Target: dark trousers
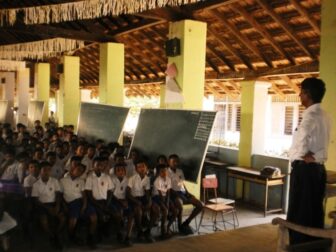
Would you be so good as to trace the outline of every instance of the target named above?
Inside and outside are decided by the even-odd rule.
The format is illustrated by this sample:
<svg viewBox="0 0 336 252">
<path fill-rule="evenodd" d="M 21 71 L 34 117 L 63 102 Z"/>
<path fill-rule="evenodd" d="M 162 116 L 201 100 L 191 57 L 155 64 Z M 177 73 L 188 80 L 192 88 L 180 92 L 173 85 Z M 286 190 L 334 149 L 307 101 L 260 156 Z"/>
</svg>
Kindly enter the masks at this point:
<svg viewBox="0 0 336 252">
<path fill-rule="evenodd" d="M 324 226 L 324 217 L 323 202 L 325 194 L 326 172 L 324 165 L 313 163 L 308 164 L 303 161 L 294 161 L 292 164 L 292 169 L 290 181 L 289 202 L 287 220 L 294 223 L 308 227 L 323 228 Z M 290 244 L 295 244 L 314 240 L 315 238 L 293 231 L 289 231 Z"/>
</svg>

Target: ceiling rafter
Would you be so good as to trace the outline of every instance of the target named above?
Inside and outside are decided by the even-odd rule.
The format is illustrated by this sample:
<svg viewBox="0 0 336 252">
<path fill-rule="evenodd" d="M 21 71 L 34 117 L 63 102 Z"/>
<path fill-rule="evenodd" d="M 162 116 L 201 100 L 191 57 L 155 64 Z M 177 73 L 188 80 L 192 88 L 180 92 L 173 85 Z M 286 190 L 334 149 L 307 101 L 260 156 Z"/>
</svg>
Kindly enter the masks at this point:
<svg viewBox="0 0 336 252">
<path fill-rule="evenodd" d="M 282 90 L 278 88 L 276 84 L 274 82 L 270 82 L 272 83 L 272 90 L 278 95 L 282 98 L 285 99 L 285 95 Z"/>
<path fill-rule="evenodd" d="M 320 34 L 320 28 L 317 22 L 313 19 L 309 13 L 305 8 L 305 7 L 300 4 L 297 0 L 290 0 L 290 2 L 301 15 L 306 18 L 307 22 L 308 22 L 317 34 Z"/>
<path fill-rule="evenodd" d="M 240 40 L 243 45 L 251 51 L 257 56 L 264 60 L 267 65 L 271 68 L 273 68 L 273 66 L 272 62 L 263 55 L 257 47 L 253 45 L 250 40 L 244 36 L 236 27 L 223 17 L 221 13 L 218 10 L 214 9 L 210 11 L 213 13 L 215 17 L 221 21 L 221 23 L 223 23 L 225 27 L 229 29 L 234 36 L 239 40 Z"/>
<path fill-rule="evenodd" d="M 261 7 L 265 10 L 267 14 L 271 16 L 282 28 L 286 33 L 289 36 L 293 39 L 296 43 L 305 53 L 307 55 L 314 59 L 316 58 L 316 56 L 312 54 L 308 48 L 306 48 L 306 47 L 295 34 L 295 33 L 291 27 L 283 21 L 279 15 L 273 10 L 265 0 L 256 0 Z"/>
<path fill-rule="evenodd" d="M 237 98 L 237 96 L 233 94 L 229 88 L 225 86 L 225 84 L 220 81 L 215 81 L 216 84 L 223 90 L 224 90 L 227 95 L 232 98 L 235 99 Z"/>
<path fill-rule="evenodd" d="M 300 88 L 294 83 L 292 81 L 289 77 L 284 75 L 284 76 L 279 77 L 284 81 L 285 81 L 286 84 L 295 91 L 296 94 L 299 94 L 300 92 Z"/>
<path fill-rule="evenodd" d="M 295 64 L 295 62 L 291 56 L 284 50 L 280 44 L 278 44 L 265 28 L 256 21 L 246 10 L 237 3 L 233 3 L 230 7 L 244 17 L 245 20 L 249 22 L 249 24 L 257 30 L 261 35 L 267 39 L 269 43 L 273 46 L 274 49 L 284 57 L 288 59 L 292 64 Z"/>
<path fill-rule="evenodd" d="M 218 52 L 217 51 L 214 46 L 213 46 L 208 43 L 207 44 L 207 49 L 219 59 L 233 71 L 235 71 L 235 68 L 233 64 L 222 54 L 221 54 Z"/>
</svg>

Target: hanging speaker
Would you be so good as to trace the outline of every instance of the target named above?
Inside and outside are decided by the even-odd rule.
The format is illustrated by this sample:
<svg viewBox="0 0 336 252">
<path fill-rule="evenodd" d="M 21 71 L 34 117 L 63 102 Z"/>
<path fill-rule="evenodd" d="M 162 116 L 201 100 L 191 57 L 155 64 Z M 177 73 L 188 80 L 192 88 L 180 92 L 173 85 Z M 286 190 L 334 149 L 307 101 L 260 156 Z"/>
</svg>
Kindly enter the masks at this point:
<svg viewBox="0 0 336 252">
<path fill-rule="evenodd" d="M 5 84 L 6 82 L 6 78 L 1 78 L 1 84 Z"/>
<path fill-rule="evenodd" d="M 62 64 L 57 64 L 57 73 L 59 74 L 63 74 L 64 70 L 64 65 Z"/>
<path fill-rule="evenodd" d="M 180 55 L 180 39 L 179 39 L 175 37 L 175 38 L 167 40 L 165 43 L 165 47 L 166 55 L 170 57 L 172 57 Z"/>
</svg>

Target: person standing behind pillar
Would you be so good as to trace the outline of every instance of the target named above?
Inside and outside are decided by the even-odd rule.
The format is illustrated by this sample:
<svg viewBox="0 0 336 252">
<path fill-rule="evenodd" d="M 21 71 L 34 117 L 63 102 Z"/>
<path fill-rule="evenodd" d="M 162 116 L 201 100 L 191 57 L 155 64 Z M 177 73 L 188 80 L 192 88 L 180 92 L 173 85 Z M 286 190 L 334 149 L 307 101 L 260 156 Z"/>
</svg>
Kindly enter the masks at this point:
<svg viewBox="0 0 336 252">
<path fill-rule="evenodd" d="M 331 121 L 325 111 L 321 107 L 321 102 L 326 91 L 325 84 L 321 79 L 313 78 L 305 78 L 301 84 L 300 100 L 305 109 L 301 122 L 293 134 L 293 142 L 289 154 L 292 168 L 291 172 L 289 198 L 289 204 L 287 218 L 288 221 L 301 225 L 311 227 L 320 228 L 324 228 L 324 219 L 323 200 L 325 195 L 326 173 L 324 163 L 327 161 L 328 147 L 330 136 Z M 309 241 L 315 239 L 313 238 L 290 230 L 290 243 L 295 244 Z"/>
</svg>

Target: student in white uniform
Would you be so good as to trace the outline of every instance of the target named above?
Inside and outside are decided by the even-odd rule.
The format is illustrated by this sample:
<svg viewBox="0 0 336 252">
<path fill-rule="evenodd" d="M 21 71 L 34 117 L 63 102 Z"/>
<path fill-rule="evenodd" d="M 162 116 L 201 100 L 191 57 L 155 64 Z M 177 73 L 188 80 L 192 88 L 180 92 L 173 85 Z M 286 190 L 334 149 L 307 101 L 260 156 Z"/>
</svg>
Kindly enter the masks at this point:
<svg viewBox="0 0 336 252">
<path fill-rule="evenodd" d="M 95 248 L 95 243 L 94 236 L 96 232 L 97 220 L 97 216 L 94 207 L 90 204 L 88 204 L 87 198 L 84 192 L 85 186 L 85 181 L 81 177 L 85 170 L 85 166 L 81 164 L 77 164 L 76 166 L 71 167 L 70 171 L 60 180 L 61 189 L 66 205 L 67 213 L 69 221 L 68 225 L 70 240 L 75 243 L 78 243 L 79 240 L 76 235 L 75 232 L 76 225 L 79 218 L 84 219 L 89 219 L 90 223 L 89 233 L 88 238 L 88 244 L 90 248 Z"/>
<path fill-rule="evenodd" d="M 135 164 L 136 168 L 136 174 L 129 178 L 127 190 L 126 194 L 130 204 L 134 212 L 136 226 L 138 230 L 138 238 L 141 240 L 145 238 L 148 242 L 155 242 L 151 235 L 151 230 L 158 216 L 158 212 L 152 206 L 151 198 L 150 193 L 150 180 L 147 174 L 147 165 L 144 160 L 138 159 Z M 143 220 L 148 214 L 150 217 L 149 224 L 144 233 L 142 228 L 144 228 L 142 224 Z"/>
<path fill-rule="evenodd" d="M 117 237 L 119 241 L 123 241 L 126 245 L 130 246 L 132 245 L 131 236 L 132 229 L 134 221 L 134 217 L 133 212 L 130 207 L 126 198 L 126 191 L 128 184 L 128 179 L 126 176 L 126 163 L 117 163 L 114 167 L 115 175 L 112 176 L 113 193 L 110 207 L 114 213 L 114 217 L 117 224 L 117 228 L 118 232 Z M 123 239 L 121 229 L 124 216 L 127 218 L 127 228 L 125 237 Z"/>
<path fill-rule="evenodd" d="M 178 212 L 178 221 L 179 231 L 183 234 L 189 235 L 193 233 L 193 231 L 189 225 L 192 220 L 202 211 L 203 206 L 201 202 L 193 195 L 188 192 L 184 184 L 184 175 L 182 170 L 178 168 L 179 166 L 179 158 L 177 154 L 173 154 L 168 157 L 169 171 L 169 176 L 172 182 L 172 199 Z M 192 212 L 188 218 L 182 223 L 182 218 L 183 204 L 191 204 L 195 207 Z"/>
<path fill-rule="evenodd" d="M 47 161 L 51 164 L 51 177 L 55 178 L 58 180 L 62 178 L 64 174 L 64 166 L 62 162 L 57 159 L 57 157 L 56 152 L 47 152 L 46 157 Z"/>
<path fill-rule="evenodd" d="M 18 163 L 15 159 L 15 153 L 14 149 L 10 148 L 7 148 L 4 152 L 4 159 L 1 164 L 0 167 L 0 178 L 3 180 L 14 181 L 18 181 L 19 165 L 19 161 Z"/>
<path fill-rule="evenodd" d="M 156 168 L 159 175 L 157 177 L 154 182 L 153 189 L 153 204 L 156 204 L 160 208 L 161 214 L 161 234 L 162 238 L 168 238 L 171 236 L 171 232 L 170 228 L 177 216 L 177 213 L 174 207 L 173 203 L 170 199 L 171 184 L 171 180 L 168 176 L 168 169 L 167 165 L 159 164 Z M 166 223 L 169 215 L 169 219 L 168 224 Z"/>
<path fill-rule="evenodd" d="M 100 157 L 96 157 L 94 160 L 93 170 L 88 176 L 86 180 L 85 187 L 88 197 L 89 201 L 95 208 L 97 215 L 99 223 L 98 232 L 98 236 L 99 234 L 100 238 L 103 233 L 108 233 L 108 223 L 111 213 L 108 200 L 111 198 L 112 190 L 112 181 L 109 175 L 104 172 L 104 159 Z"/>
<path fill-rule="evenodd" d="M 64 225 L 65 219 L 63 214 L 61 211 L 61 192 L 59 183 L 57 179 L 50 177 L 51 169 L 51 165 L 47 162 L 42 162 L 40 165 L 41 170 L 40 173 L 40 177 L 33 185 L 32 192 L 32 196 L 35 200 L 36 208 L 37 206 L 36 212 L 40 220 L 42 226 L 45 232 L 49 235 L 51 243 L 55 248 L 62 249 L 62 243 L 60 239 L 60 234 L 62 229 Z M 53 220 L 57 220 L 58 222 L 57 228 L 52 229 L 50 225 Z"/>
</svg>

